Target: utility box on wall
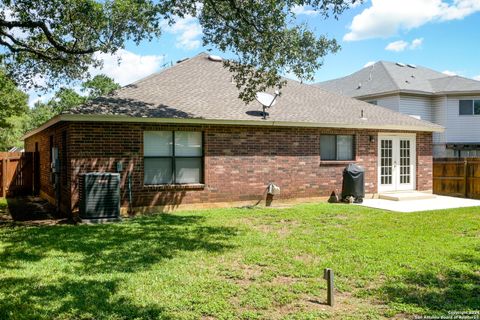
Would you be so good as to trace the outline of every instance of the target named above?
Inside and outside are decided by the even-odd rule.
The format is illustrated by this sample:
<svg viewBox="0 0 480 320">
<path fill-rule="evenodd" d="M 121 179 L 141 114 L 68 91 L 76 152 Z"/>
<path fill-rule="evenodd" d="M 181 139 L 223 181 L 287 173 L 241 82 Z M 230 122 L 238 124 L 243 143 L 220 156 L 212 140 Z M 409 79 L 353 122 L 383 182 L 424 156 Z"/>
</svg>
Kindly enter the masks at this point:
<svg viewBox="0 0 480 320">
<path fill-rule="evenodd" d="M 120 173 L 87 173 L 80 175 L 80 218 L 85 219 L 93 219 L 116 218 L 120 217 Z"/>
</svg>

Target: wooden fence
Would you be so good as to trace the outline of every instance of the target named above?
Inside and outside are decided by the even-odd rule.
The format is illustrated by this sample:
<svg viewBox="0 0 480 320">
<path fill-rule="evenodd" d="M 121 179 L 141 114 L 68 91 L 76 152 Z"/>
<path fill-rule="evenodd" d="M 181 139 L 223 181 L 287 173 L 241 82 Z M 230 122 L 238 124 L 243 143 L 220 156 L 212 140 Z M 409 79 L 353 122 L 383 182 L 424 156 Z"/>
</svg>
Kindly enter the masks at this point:
<svg viewBox="0 0 480 320">
<path fill-rule="evenodd" d="M 0 152 L 0 197 L 13 196 L 27 194 L 31 194 L 33 190 L 33 182 L 34 178 L 33 174 L 35 154 L 33 153 L 7 152 Z"/>
<path fill-rule="evenodd" d="M 434 159 L 433 166 L 433 193 L 435 194 L 452 196 L 469 198 L 480 199 L 480 158 L 442 158 L 440 159 Z"/>
</svg>

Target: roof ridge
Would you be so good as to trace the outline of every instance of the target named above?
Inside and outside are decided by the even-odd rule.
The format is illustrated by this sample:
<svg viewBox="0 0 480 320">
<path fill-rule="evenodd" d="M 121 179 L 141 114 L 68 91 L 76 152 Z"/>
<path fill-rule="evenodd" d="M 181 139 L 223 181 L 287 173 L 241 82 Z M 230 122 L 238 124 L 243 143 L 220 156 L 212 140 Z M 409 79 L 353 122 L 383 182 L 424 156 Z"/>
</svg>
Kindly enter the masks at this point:
<svg viewBox="0 0 480 320">
<path fill-rule="evenodd" d="M 395 80 L 392 76 L 389 71 L 386 67 L 384 63 L 384 61 L 380 61 L 380 64 L 384 70 L 388 77 L 394 85 L 398 91 L 399 90 L 402 88 L 400 86 Z"/>
</svg>

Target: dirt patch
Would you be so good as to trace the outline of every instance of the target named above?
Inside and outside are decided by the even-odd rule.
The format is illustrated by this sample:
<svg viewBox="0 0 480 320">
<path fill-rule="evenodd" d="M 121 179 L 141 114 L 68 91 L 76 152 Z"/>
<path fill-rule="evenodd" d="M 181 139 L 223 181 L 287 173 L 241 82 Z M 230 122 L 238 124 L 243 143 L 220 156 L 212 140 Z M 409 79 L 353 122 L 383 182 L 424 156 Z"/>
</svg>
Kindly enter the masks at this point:
<svg viewBox="0 0 480 320">
<path fill-rule="evenodd" d="M 267 224 L 252 224 L 252 228 L 263 233 L 276 233 L 280 236 L 285 237 L 291 234 L 293 230 L 302 224 L 296 220 L 282 219 L 283 220 L 272 221 Z"/>
<path fill-rule="evenodd" d="M 263 272 L 261 267 L 257 265 L 243 265 L 240 269 L 243 275 L 243 277 L 235 280 L 236 283 L 243 287 L 249 286 L 250 284 L 254 282 L 261 276 Z"/>
<path fill-rule="evenodd" d="M 301 279 L 293 277 L 283 276 L 276 276 L 271 282 L 272 284 L 279 285 L 291 285 L 300 281 L 301 281 Z"/>
<path fill-rule="evenodd" d="M 25 197 L 7 198 L 7 205 L 0 208 L 0 226 L 31 225 L 52 225 L 70 223 L 67 219 L 61 217 L 57 214 L 54 206 L 42 198 L 30 196 Z"/>
<path fill-rule="evenodd" d="M 303 262 L 307 264 L 317 264 L 321 262 L 321 260 L 319 256 L 307 254 L 300 254 L 302 255 L 297 255 L 293 257 L 295 260 Z"/>
<path fill-rule="evenodd" d="M 258 265 L 247 265 L 242 263 L 238 263 L 226 269 L 222 273 L 222 277 L 239 285 L 242 287 L 247 287 L 258 279 L 263 273 L 263 267 Z"/>
</svg>

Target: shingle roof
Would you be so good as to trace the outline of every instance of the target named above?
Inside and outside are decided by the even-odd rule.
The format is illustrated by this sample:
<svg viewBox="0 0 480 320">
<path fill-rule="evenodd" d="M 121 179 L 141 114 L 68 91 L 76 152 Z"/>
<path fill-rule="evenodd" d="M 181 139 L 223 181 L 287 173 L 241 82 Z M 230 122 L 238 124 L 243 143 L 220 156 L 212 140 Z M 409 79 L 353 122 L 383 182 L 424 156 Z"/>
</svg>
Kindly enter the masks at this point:
<svg viewBox="0 0 480 320">
<path fill-rule="evenodd" d="M 380 61 L 370 66 L 362 69 L 348 76 L 319 83 L 316 85 L 330 91 L 342 94 L 351 97 L 358 97 L 398 91 L 413 92 L 430 95 L 453 92 L 457 93 L 462 92 L 480 92 L 480 81 L 478 81 L 458 76 L 450 76 L 424 67 L 418 66 L 412 67 L 408 65 L 401 66 L 392 62 Z"/>
<path fill-rule="evenodd" d="M 223 67 L 222 63 L 211 61 L 205 53 L 191 58 L 118 90 L 112 95 L 99 98 L 88 104 L 77 107 L 69 111 L 68 114 L 79 115 L 100 115 L 125 116 L 139 118 L 200 119 L 210 120 L 247 121 L 259 124 L 263 121 L 261 114 L 261 105 L 255 101 L 247 105 L 238 98 L 238 91 L 228 70 Z M 283 88 L 275 106 L 268 110 L 269 116 L 267 120 L 276 124 L 297 123 L 301 126 L 321 126 L 374 128 L 434 131 L 441 131 L 442 127 L 376 106 L 329 92 L 318 87 L 299 83 L 289 79 L 287 86 Z M 366 119 L 361 119 L 362 109 Z"/>
</svg>

